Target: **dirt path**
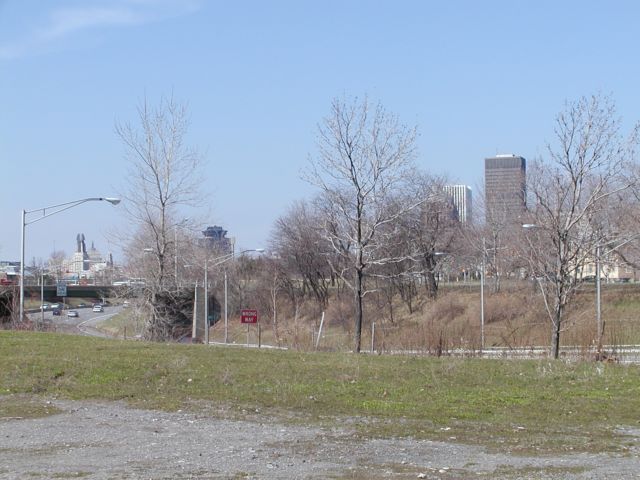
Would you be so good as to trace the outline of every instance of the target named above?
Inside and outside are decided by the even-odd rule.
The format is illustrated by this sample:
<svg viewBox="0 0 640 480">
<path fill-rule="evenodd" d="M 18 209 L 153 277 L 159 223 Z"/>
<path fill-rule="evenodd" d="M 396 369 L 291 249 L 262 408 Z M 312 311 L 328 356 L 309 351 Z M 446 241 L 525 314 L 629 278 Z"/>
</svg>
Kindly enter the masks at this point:
<svg viewBox="0 0 640 480">
<path fill-rule="evenodd" d="M 354 479 L 466 479 L 470 478 L 537 479 L 573 479 L 640 478 L 640 460 L 637 452 L 624 457 L 582 454 L 537 458 L 488 453 L 477 447 L 422 440 L 394 439 L 361 439 L 346 426 L 333 430 L 275 423 L 266 417 L 257 421 L 224 420 L 185 412 L 171 413 L 132 409 L 118 403 L 56 401 L 52 404 L 63 410 L 60 414 L 36 419 L 0 418 L 0 479 L 33 478 L 134 479 L 182 479 L 193 478 L 216 479 L 254 478 L 283 479 L 347 478 Z"/>
</svg>

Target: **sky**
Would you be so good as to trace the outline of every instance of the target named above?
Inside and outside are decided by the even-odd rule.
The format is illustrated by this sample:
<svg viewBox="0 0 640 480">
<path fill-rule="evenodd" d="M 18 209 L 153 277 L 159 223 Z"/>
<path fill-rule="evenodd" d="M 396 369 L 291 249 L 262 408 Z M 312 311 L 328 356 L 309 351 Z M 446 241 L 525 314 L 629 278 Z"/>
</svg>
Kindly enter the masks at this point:
<svg viewBox="0 0 640 480">
<path fill-rule="evenodd" d="M 553 141 L 553 121 L 566 102 L 597 93 L 612 94 L 626 130 L 640 118 L 639 1 L 518 1 L 324 0 L 320 1 L 92 0 L 0 0 L 0 260 L 20 259 L 21 212 L 88 197 L 118 197 L 124 189 L 128 167 L 123 144 L 114 131 L 117 123 L 136 123 L 136 109 L 145 98 L 152 106 L 168 95 L 187 106 L 191 122 L 185 141 L 199 152 L 205 164 L 201 202 L 188 213 L 204 225 L 222 225 L 243 249 L 267 247 L 274 223 L 295 201 L 311 198 L 318 192 L 300 177 L 316 152 L 317 130 L 335 97 L 368 97 L 399 117 L 401 123 L 419 128 L 417 166 L 426 171 L 472 187 L 475 195 L 482 186 L 485 157 L 511 152 L 529 159 L 545 157 L 547 143 Z M 46 260 L 54 250 L 75 251 L 77 233 L 84 233 L 87 244 L 122 261 L 119 239 L 133 231 L 120 207 L 101 202 L 90 202 L 26 226 L 26 262 Z"/>
</svg>

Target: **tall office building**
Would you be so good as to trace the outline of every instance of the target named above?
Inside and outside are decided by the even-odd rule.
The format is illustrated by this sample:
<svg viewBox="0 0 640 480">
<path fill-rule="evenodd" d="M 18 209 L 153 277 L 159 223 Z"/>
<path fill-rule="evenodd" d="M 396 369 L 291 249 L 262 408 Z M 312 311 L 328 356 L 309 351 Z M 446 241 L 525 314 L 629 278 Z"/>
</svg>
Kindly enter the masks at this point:
<svg viewBox="0 0 640 480">
<path fill-rule="evenodd" d="M 462 224 L 472 223 L 472 193 L 471 188 L 465 185 L 447 185 L 443 187 L 444 192 L 451 198 L 458 214 L 458 219 Z"/>
<path fill-rule="evenodd" d="M 523 221 L 523 215 L 526 209 L 526 162 L 525 158 L 511 154 L 485 158 L 485 197 L 486 219 L 487 223 L 511 224 Z"/>
</svg>

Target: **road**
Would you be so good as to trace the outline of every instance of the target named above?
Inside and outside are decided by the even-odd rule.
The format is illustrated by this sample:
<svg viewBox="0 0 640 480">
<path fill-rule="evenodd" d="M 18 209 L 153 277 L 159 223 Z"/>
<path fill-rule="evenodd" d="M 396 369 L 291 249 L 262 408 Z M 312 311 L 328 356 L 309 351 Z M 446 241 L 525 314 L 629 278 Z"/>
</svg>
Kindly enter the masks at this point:
<svg viewBox="0 0 640 480">
<path fill-rule="evenodd" d="M 103 312 L 93 312 L 91 307 L 87 308 L 80 308 L 70 309 L 77 311 L 79 315 L 78 317 L 67 317 L 68 310 L 63 310 L 61 316 L 54 316 L 51 311 L 45 311 L 44 318 L 45 324 L 53 325 L 54 330 L 69 333 L 80 333 L 86 335 L 110 338 L 110 335 L 96 328 L 97 324 L 119 313 L 122 308 L 121 306 L 106 306 Z M 29 314 L 30 319 L 35 322 L 40 322 L 43 315 L 39 312 Z"/>
</svg>

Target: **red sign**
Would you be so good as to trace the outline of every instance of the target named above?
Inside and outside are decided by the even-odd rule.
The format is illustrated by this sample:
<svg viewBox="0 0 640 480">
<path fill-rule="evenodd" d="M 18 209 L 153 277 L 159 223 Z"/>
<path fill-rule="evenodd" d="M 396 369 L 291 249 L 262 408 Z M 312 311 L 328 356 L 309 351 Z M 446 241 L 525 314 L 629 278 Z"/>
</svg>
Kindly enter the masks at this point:
<svg viewBox="0 0 640 480">
<path fill-rule="evenodd" d="M 244 309 L 246 310 L 241 310 L 241 323 L 244 324 L 254 324 L 258 323 L 258 311 L 256 310 L 250 310 Z"/>
</svg>

